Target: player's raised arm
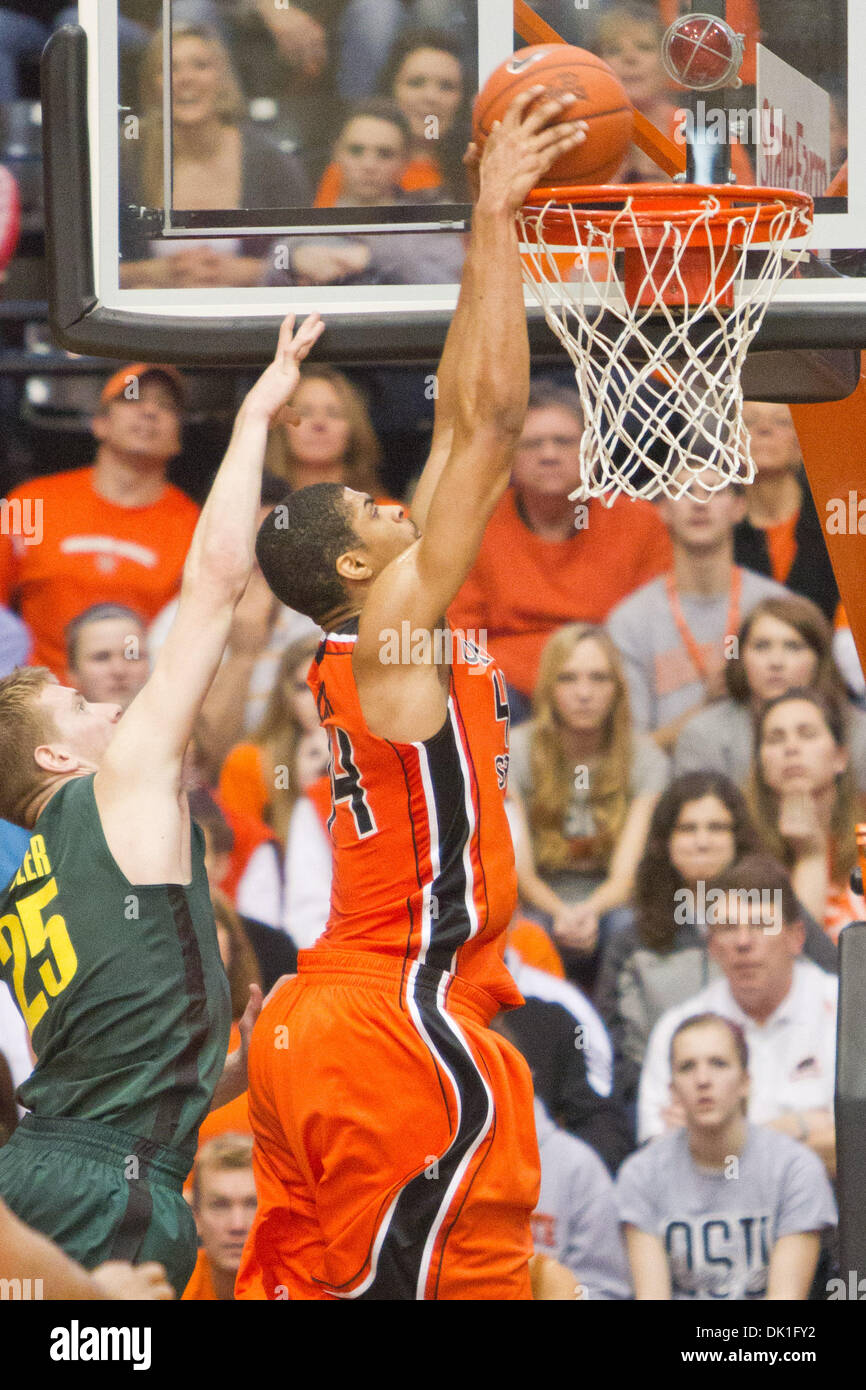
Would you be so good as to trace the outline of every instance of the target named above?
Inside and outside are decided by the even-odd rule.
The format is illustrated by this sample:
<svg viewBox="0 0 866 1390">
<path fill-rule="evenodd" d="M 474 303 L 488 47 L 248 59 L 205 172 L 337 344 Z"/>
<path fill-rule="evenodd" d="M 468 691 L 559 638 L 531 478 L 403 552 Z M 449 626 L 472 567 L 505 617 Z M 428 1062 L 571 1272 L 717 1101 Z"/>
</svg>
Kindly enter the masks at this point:
<svg viewBox="0 0 866 1390">
<path fill-rule="evenodd" d="M 429 455 L 413 496 L 410 509 L 412 519 L 421 531 L 425 528 L 431 501 L 452 449 L 458 402 L 458 384 L 467 333 L 472 330 L 469 306 L 473 291 L 472 257 L 468 257 L 465 266 L 457 306 L 449 328 L 436 376 L 434 426 Z M 474 142 L 469 147 L 465 161 L 473 186 L 473 201 L 477 202 L 480 193 L 479 174 L 480 154 Z"/>
<path fill-rule="evenodd" d="M 147 781 L 170 779 L 179 786 L 182 759 L 205 695 L 222 659 L 235 608 L 249 581 L 255 556 L 255 537 L 264 457 L 270 424 L 294 391 L 299 379 L 299 366 L 323 331 L 324 323 L 313 314 L 295 334 L 293 315 L 284 320 L 275 359 L 246 396 L 236 419 L 231 441 L 201 514 L 185 564 L 178 612 L 148 682 L 126 712 L 97 773 L 102 797 L 115 779 L 127 788 L 131 766 Z"/>
<path fill-rule="evenodd" d="M 480 191 L 475 210 L 458 326 L 459 363 L 450 341 L 445 364 L 456 368 L 456 395 L 451 449 L 431 496 L 424 477 L 418 514 L 425 513 L 422 540 L 374 583 L 365 610 L 365 625 L 370 633 L 407 619 L 419 627 L 433 628 L 456 593 L 474 561 L 488 520 L 509 481 L 512 451 L 523 426 L 529 391 L 529 348 L 515 217 L 529 192 L 560 155 L 585 139 L 584 123 L 557 121 L 571 98 L 539 99 L 543 86 L 519 95 L 487 140 L 481 161 Z"/>
</svg>

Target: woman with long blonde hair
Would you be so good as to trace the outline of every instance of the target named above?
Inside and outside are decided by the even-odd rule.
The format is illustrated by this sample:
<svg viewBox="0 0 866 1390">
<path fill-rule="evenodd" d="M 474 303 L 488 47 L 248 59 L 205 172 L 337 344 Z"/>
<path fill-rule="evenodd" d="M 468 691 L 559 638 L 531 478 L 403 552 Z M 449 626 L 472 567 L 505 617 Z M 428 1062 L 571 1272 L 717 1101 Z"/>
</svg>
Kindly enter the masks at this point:
<svg viewBox="0 0 866 1390">
<path fill-rule="evenodd" d="M 633 730 L 626 683 L 617 649 L 604 629 L 574 623 L 555 632 L 543 650 L 533 700 L 533 719 L 511 735 L 511 796 L 517 807 L 518 835 L 517 856 L 519 889 L 525 904 L 549 919 L 570 977 L 587 988 L 594 982 L 600 940 L 616 928 L 610 913 L 628 902 L 655 802 L 669 779 L 669 762 L 649 737 Z"/>
<path fill-rule="evenodd" d="M 277 425 L 269 435 L 265 466 L 267 471 L 282 479 L 294 490 L 319 482 L 340 482 L 355 490 L 377 495 L 381 488 L 379 476 L 381 448 L 362 394 L 341 372 L 324 365 L 312 365 L 302 369 L 300 382 L 291 401 L 292 410 L 301 418 L 296 426 Z"/>
<path fill-rule="evenodd" d="M 246 102 L 232 68 L 230 54 L 217 33 L 205 26 L 180 23 L 172 28 L 172 206 L 183 211 L 308 206 L 311 188 L 300 160 L 284 152 L 246 120 Z M 248 286 L 262 283 L 267 240 L 224 239 L 144 242 L 123 230 L 121 281 L 126 289 L 158 284 L 192 287 L 207 285 Z M 125 195 L 122 201 L 158 209 L 164 206 L 163 131 L 163 52 L 161 35 L 157 35 L 145 51 L 140 70 L 141 133 L 136 141 L 123 141 Z"/>
</svg>

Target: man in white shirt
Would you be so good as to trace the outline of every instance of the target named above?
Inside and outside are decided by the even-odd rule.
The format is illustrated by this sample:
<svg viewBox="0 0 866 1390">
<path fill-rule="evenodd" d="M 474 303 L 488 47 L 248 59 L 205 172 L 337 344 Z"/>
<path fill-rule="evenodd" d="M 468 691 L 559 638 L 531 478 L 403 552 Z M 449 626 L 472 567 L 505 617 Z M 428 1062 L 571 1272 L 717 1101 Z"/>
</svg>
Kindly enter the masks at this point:
<svg viewBox="0 0 866 1390">
<path fill-rule="evenodd" d="M 739 1024 L 746 1036 L 750 1058 L 751 1087 L 748 1116 L 754 1124 L 769 1125 L 812 1148 L 832 1174 L 835 1169 L 835 1134 L 833 1112 L 838 980 L 800 957 L 805 933 L 785 870 L 767 856 L 753 855 L 738 861 L 705 892 L 711 953 L 725 974 L 694 996 L 663 1014 L 651 1033 L 641 1077 L 638 1101 L 638 1137 L 642 1143 L 684 1122 L 680 1106 L 671 1102 L 669 1048 L 674 1031 L 686 1017 L 712 1011 Z"/>
</svg>

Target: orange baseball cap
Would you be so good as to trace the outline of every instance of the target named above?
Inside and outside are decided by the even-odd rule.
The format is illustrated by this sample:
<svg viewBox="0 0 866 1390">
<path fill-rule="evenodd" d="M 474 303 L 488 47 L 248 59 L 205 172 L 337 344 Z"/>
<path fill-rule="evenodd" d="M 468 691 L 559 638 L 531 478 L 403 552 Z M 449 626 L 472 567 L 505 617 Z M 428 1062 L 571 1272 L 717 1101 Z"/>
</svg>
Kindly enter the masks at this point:
<svg viewBox="0 0 866 1390">
<path fill-rule="evenodd" d="M 110 377 L 103 387 L 100 398 L 102 405 L 107 405 L 113 401 L 124 396 L 130 386 L 132 379 L 142 380 L 151 375 L 160 375 L 169 383 L 175 395 L 179 411 L 183 409 L 186 403 L 186 388 L 183 378 L 178 370 L 171 365 L 146 363 L 132 363 L 122 368 Z"/>
</svg>

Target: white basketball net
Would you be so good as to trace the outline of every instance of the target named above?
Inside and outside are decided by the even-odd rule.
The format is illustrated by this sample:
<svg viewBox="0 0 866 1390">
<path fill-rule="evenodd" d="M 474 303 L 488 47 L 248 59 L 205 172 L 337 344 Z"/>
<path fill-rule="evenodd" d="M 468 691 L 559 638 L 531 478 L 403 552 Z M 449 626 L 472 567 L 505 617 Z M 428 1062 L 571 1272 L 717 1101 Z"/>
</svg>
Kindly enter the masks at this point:
<svg viewBox="0 0 866 1390">
<path fill-rule="evenodd" d="M 547 322 L 572 359 L 585 418 L 581 449 L 581 485 L 572 498 L 602 497 L 610 503 L 619 493 L 649 499 L 662 495 L 675 499 L 689 493 L 698 474 L 701 478 L 691 495 L 702 499 L 733 482 L 753 482 L 755 471 L 742 414 L 741 372 L 750 346 L 777 285 L 793 272 L 801 253 L 789 250 L 795 237 L 803 247 L 802 210 L 779 203 L 768 228 L 757 229 L 761 206 L 745 207 L 727 223 L 724 244 L 710 248 L 709 287 L 698 302 L 691 303 L 679 268 L 683 251 L 690 246 L 706 246 L 709 223 L 720 203 L 710 194 L 686 226 L 665 221 L 662 245 L 646 248 L 630 196 L 607 228 L 598 228 L 579 208 L 557 203 L 519 215 L 525 281 L 544 310 Z M 649 305 L 634 308 L 626 298 L 617 263 L 616 230 L 632 229 L 642 260 L 643 283 L 635 301 L 650 297 Z M 570 214 L 574 246 L 547 241 L 546 213 L 553 207 Z M 746 287 L 746 258 L 757 232 L 762 253 Z M 735 288 L 734 308 L 723 310 L 715 301 L 730 284 Z M 684 307 L 671 308 L 664 300 L 676 286 L 686 299 Z M 560 265 L 571 260 L 579 277 L 563 281 Z M 733 253 L 730 267 L 722 269 L 728 253 Z M 673 258 L 664 272 L 662 256 Z"/>
</svg>

